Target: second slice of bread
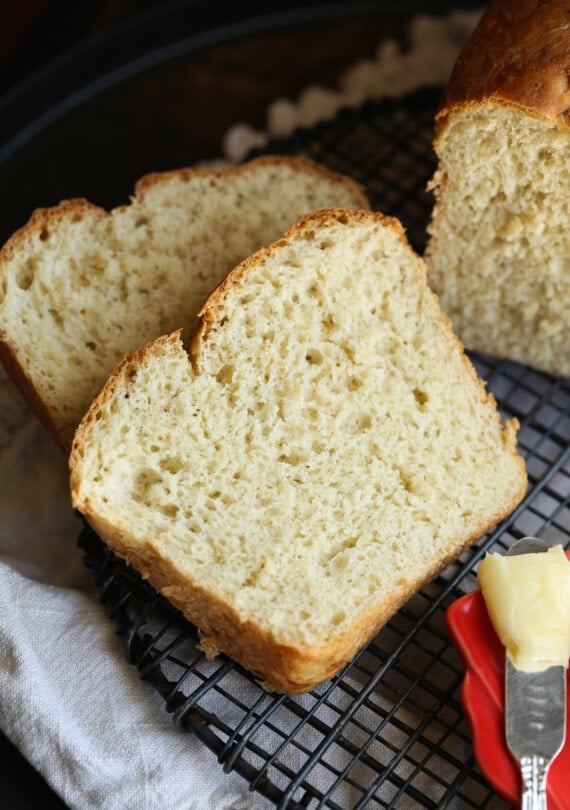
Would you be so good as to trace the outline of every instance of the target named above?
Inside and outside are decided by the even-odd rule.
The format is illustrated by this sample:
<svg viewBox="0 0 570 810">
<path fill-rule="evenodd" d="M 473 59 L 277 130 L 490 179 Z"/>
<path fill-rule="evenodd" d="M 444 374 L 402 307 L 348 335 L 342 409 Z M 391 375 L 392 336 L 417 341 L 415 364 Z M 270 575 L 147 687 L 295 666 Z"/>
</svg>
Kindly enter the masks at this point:
<svg viewBox="0 0 570 810">
<path fill-rule="evenodd" d="M 37 210 L 26 225 L 12 237 L 0 253 L 0 357 L 16 384 L 63 449 L 68 452 L 76 427 L 114 366 L 126 353 L 175 328 L 195 329 L 197 314 L 207 295 L 238 262 L 275 239 L 301 215 L 317 208 L 335 206 L 369 208 L 368 201 L 358 183 L 303 158 L 269 156 L 253 160 L 239 167 L 182 169 L 143 177 L 137 184 L 132 204 L 107 212 L 83 199 L 68 200 L 53 208 Z"/>
<path fill-rule="evenodd" d="M 427 284 L 424 263 L 411 251 L 399 222 L 370 212 L 335 209 L 304 216 L 280 240 L 241 263 L 209 298 L 202 312 L 202 326 L 185 351 L 178 332 L 164 336 L 130 355 L 119 365 L 79 426 L 70 459 L 72 501 L 115 552 L 127 560 L 198 627 L 208 649 L 220 649 L 252 671 L 269 688 L 292 693 L 304 692 L 338 671 L 413 593 L 518 504 L 526 489 L 525 466 L 516 449 L 516 422 L 501 422 L 495 402 L 478 379 Z"/>
</svg>

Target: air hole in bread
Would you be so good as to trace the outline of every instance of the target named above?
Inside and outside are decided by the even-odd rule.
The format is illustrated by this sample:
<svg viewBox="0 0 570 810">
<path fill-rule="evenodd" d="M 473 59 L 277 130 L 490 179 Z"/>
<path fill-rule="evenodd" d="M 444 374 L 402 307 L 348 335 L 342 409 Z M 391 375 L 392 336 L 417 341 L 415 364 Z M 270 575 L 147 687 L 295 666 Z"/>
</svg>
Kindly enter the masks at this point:
<svg viewBox="0 0 570 810">
<path fill-rule="evenodd" d="M 247 294 L 240 297 L 240 304 L 242 305 L 246 305 L 253 301 L 255 297 L 253 294 Z"/>
<path fill-rule="evenodd" d="M 64 322 L 61 313 L 57 310 L 53 309 L 49 309 L 49 314 L 52 319 L 56 325 L 62 327 Z"/>
<path fill-rule="evenodd" d="M 168 504 L 163 506 L 161 511 L 164 515 L 171 518 L 175 517 L 179 511 L 179 507 L 174 504 Z"/>
<path fill-rule="evenodd" d="M 417 388 L 413 388 L 413 394 L 415 399 L 419 406 L 423 409 L 423 406 L 427 403 L 428 399 L 428 394 L 424 391 Z"/>
<path fill-rule="evenodd" d="M 284 463 L 288 464 L 292 466 L 298 466 L 306 464 L 308 461 L 309 457 L 307 452 L 299 451 L 295 451 L 288 454 L 283 454 L 279 456 L 279 460 Z"/>
<path fill-rule="evenodd" d="M 184 469 L 184 460 L 179 457 L 170 457 L 160 460 L 160 466 L 161 470 L 174 474 L 179 472 Z"/>
<path fill-rule="evenodd" d="M 15 277 L 16 283 L 20 289 L 24 290 L 28 290 L 32 285 L 34 280 L 35 272 L 33 267 L 30 262 L 27 265 L 19 269 Z"/>
<path fill-rule="evenodd" d="M 318 349 L 312 349 L 306 354 L 305 358 L 308 363 L 314 365 L 319 365 L 323 363 L 323 355 Z"/>
<path fill-rule="evenodd" d="M 353 391 L 353 392 L 357 391 L 362 388 L 364 384 L 362 378 L 355 376 L 351 376 L 347 381 L 346 387 L 348 391 Z"/>
<path fill-rule="evenodd" d="M 262 401 L 256 402 L 255 411 L 259 416 L 269 416 L 271 412 L 271 409 L 266 402 Z"/>
</svg>

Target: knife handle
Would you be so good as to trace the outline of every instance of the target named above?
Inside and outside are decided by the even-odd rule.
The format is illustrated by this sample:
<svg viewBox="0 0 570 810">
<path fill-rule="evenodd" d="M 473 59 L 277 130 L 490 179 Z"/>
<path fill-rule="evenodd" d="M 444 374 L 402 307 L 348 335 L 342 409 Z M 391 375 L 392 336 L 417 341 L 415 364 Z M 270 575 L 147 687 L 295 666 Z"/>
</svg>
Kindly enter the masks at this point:
<svg viewBox="0 0 570 810">
<path fill-rule="evenodd" d="M 546 790 L 547 774 L 550 763 L 550 761 L 538 756 L 528 756 L 521 759 L 520 764 L 522 779 L 522 787 L 521 810 L 547 810 L 547 797 Z"/>
</svg>

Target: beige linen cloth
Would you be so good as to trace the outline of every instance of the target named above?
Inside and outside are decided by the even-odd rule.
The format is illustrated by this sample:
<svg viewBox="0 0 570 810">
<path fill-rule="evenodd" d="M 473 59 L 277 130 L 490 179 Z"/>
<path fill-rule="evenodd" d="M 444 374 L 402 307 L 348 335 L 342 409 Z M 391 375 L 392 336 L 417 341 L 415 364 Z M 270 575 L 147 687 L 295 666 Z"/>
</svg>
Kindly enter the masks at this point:
<svg viewBox="0 0 570 810">
<path fill-rule="evenodd" d="M 260 809 L 269 807 L 267 800 L 249 791 L 247 783 L 236 773 L 224 774 L 213 753 L 191 735 L 176 731 L 159 695 L 139 679 L 136 669 L 126 662 L 112 622 L 96 599 L 93 574 L 84 567 L 75 540 L 81 527 L 70 506 L 66 461 L 0 368 L 0 676 L 0 727 L 70 808 L 81 810 L 189 810 Z M 392 42 L 381 43 L 376 59 L 354 65 L 335 92 L 310 86 L 299 100 L 278 99 L 268 111 L 266 132 L 257 132 L 239 123 L 228 132 L 221 160 L 236 161 L 270 135 L 286 135 L 295 127 L 333 116 L 342 104 L 359 105 L 365 98 L 400 94 L 425 83 L 445 82 L 460 47 L 479 15 L 465 12 L 443 18 L 417 17 L 411 24 L 411 48 L 404 53 Z"/>
</svg>

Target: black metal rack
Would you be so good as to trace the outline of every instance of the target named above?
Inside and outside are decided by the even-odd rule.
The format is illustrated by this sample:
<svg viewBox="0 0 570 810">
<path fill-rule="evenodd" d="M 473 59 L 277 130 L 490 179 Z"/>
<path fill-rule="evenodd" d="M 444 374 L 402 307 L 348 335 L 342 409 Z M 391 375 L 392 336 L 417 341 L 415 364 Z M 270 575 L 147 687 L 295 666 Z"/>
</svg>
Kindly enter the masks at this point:
<svg viewBox="0 0 570 810">
<path fill-rule="evenodd" d="M 474 761 L 469 728 L 460 704 L 459 691 L 463 675 L 462 666 L 446 632 L 444 618 L 449 603 L 476 585 L 473 569 L 488 548 L 505 549 L 517 538 L 530 534 L 549 537 L 566 546 L 570 532 L 570 381 L 547 375 L 513 363 L 472 355 L 474 364 L 496 398 L 503 414 L 520 420 L 519 445 L 527 465 L 530 486 L 526 497 L 510 518 L 486 536 L 411 599 L 341 674 L 305 696 L 295 697 L 267 694 L 246 671 L 222 656 L 210 661 L 197 649 L 195 629 L 131 570 L 115 558 L 87 526 L 78 538 L 88 566 L 95 570 L 98 593 L 123 637 L 126 657 L 161 695 L 179 728 L 192 732 L 215 753 L 226 771 L 236 770 L 256 790 L 280 808 L 426 808 L 509 807 L 490 787 Z M 356 179 L 366 187 L 374 208 L 401 218 L 413 246 L 421 253 L 433 200 L 425 189 L 436 165 L 431 143 L 433 119 L 442 88 L 428 86 L 400 99 L 371 101 L 356 110 L 343 109 L 335 119 L 268 145 L 263 151 L 306 155 Z"/>
</svg>

